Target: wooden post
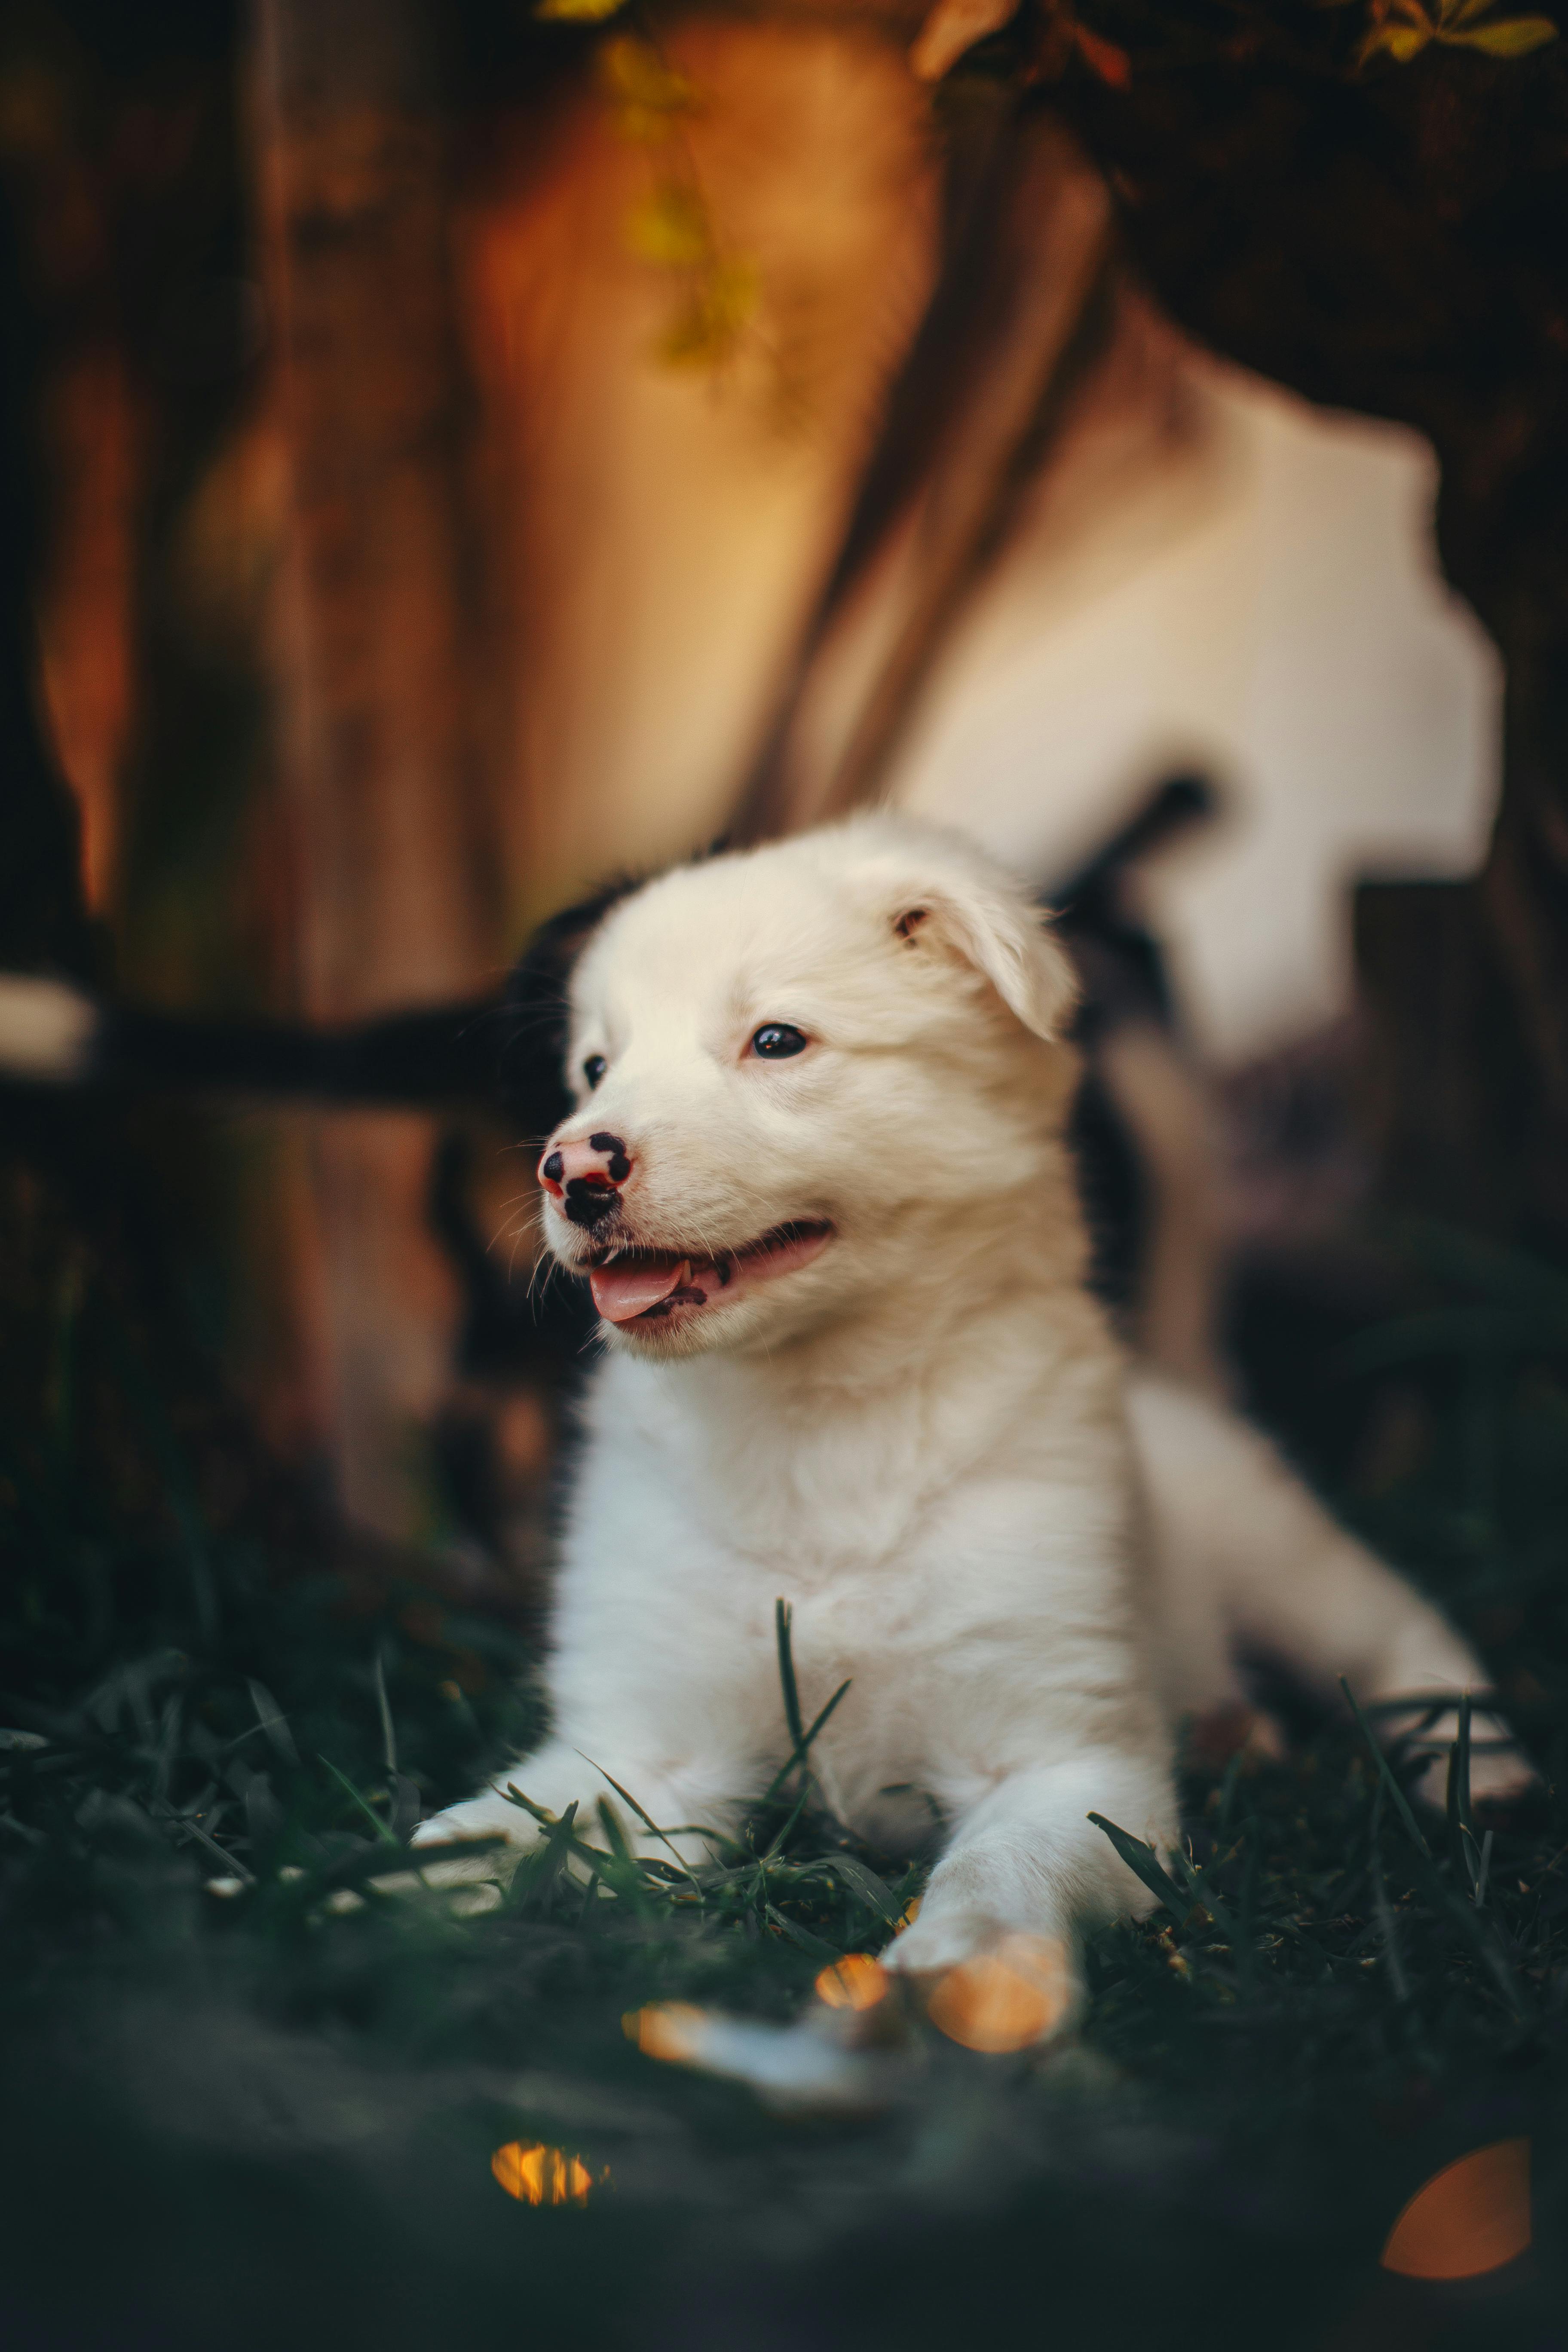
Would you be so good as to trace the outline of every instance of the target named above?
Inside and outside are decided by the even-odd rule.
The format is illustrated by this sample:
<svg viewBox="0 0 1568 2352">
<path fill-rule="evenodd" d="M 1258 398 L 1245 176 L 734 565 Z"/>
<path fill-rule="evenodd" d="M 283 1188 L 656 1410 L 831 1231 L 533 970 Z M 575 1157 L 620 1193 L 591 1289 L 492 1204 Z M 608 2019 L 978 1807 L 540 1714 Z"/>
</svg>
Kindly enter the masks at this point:
<svg viewBox="0 0 1568 2352">
<path fill-rule="evenodd" d="M 256 130 L 265 245 L 290 485 L 278 656 L 283 752 L 295 866 L 300 1010 L 325 1021 L 462 994 L 495 973 L 501 957 L 500 894 L 474 781 L 466 719 L 458 449 L 463 403 L 449 295 L 443 125 L 432 13 L 416 0 L 257 0 Z M 444 1392 L 457 1300 L 425 1218 L 433 1133 L 425 1119 L 362 1115 L 313 1123 L 303 1213 L 318 1233 L 315 1399 L 347 1514 L 393 1537 L 417 1532 L 425 1508 L 422 1438 Z"/>
</svg>

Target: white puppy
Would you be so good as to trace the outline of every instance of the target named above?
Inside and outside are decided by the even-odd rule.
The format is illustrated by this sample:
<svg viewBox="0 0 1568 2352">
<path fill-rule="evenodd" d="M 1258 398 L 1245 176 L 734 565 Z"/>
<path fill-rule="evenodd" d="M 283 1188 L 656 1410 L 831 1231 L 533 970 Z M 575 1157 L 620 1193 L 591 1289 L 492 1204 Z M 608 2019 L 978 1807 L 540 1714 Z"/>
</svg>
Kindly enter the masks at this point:
<svg viewBox="0 0 1568 2352">
<path fill-rule="evenodd" d="M 1173 1835 L 1171 1727 L 1183 1710 L 1237 1700 L 1237 1641 L 1261 1643 L 1318 1679 L 1348 1671 L 1363 1696 L 1484 1681 L 1474 1657 L 1406 1586 L 1331 1525 L 1257 1437 L 1207 1401 L 1150 1377 L 1127 1381 L 1123 1358 L 1085 1283 L 1085 1234 L 1063 1132 L 1078 1071 L 1063 1029 L 1076 993 L 1072 970 L 1024 888 L 955 835 L 880 815 L 670 872 L 614 908 L 582 952 L 572 982 L 570 1073 L 580 1099 L 540 1162 L 545 1244 L 560 1265 L 590 1279 L 608 1344 L 586 1402 L 586 1436 L 556 1593 L 547 1744 L 421 1834 L 536 1833 L 505 1784 L 557 1815 L 575 1798 L 589 1819 L 611 1776 L 696 1858 L 788 1757 L 774 1641 L 774 1601 L 787 1600 L 805 1717 L 851 1679 L 812 1755 L 821 1789 L 844 1822 L 895 1847 L 940 1827 L 941 1851 L 921 1913 L 884 1956 L 894 1968 L 941 1971 L 1020 1933 L 1071 1943 L 1079 1927 L 1150 1905 L 1089 1813 L 1163 1844 Z M 643 1852 L 668 1851 L 626 1822 Z"/>
</svg>

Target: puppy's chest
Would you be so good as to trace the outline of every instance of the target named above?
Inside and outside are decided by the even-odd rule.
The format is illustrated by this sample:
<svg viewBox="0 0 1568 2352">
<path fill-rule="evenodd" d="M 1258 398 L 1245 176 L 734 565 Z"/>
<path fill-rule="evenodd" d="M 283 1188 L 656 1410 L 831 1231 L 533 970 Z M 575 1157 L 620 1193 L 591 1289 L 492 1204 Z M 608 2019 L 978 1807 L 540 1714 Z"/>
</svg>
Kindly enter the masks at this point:
<svg viewBox="0 0 1568 2352">
<path fill-rule="evenodd" d="M 1068 1444 L 1044 1442 L 1038 1418 L 1014 1433 L 963 1429 L 963 1444 L 943 1447 L 870 1416 L 811 1437 L 756 1420 L 738 1426 L 658 1409 L 662 1401 L 625 1382 L 622 1412 L 602 1418 L 584 1465 L 567 1570 L 603 1602 L 588 1612 L 599 1623 L 617 1593 L 692 1629 L 700 1652 L 730 1658 L 737 1642 L 753 1657 L 762 1636 L 769 1654 L 775 1601 L 791 1604 L 798 1650 L 825 1676 L 910 1680 L 934 1656 L 1005 1628 L 1028 1641 L 1047 1628 L 1069 1586 L 1075 1606 L 1116 1540 L 1101 1504 L 1116 1469 L 1100 1432 L 1074 1430 Z"/>
<path fill-rule="evenodd" d="M 605 1563 L 729 1615 L 783 1596 L 834 1628 L 842 1643 L 884 1649 L 901 1628 L 955 1631 L 967 1615 L 989 1621 L 999 1607 L 1038 1605 L 1062 1569 L 1104 1549 L 1104 1498 L 1117 1493 L 1119 1464 L 1103 1431 L 1077 1427 L 1054 1435 L 1038 1416 L 1011 1430 L 994 1421 L 943 1433 L 947 1443 L 889 1416 L 846 1417 L 843 1426 L 802 1433 L 762 1421 L 704 1426 L 689 1415 L 659 1414 L 634 1392 L 637 1410 L 601 1423 L 583 1467 L 573 1551 L 590 1575 Z"/>
<path fill-rule="evenodd" d="M 785 1582 L 792 1594 L 837 1596 L 845 1609 L 873 1610 L 880 1585 L 889 1576 L 922 1576 L 931 1538 L 931 1505 L 928 1498 L 869 1476 L 860 1481 L 822 1481 L 802 1492 L 798 1482 L 765 1486 L 762 1491 L 714 1494 L 703 1517 L 718 1550 Z"/>
<path fill-rule="evenodd" d="M 871 1415 L 805 1430 L 760 1413 L 713 1420 L 645 1412 L 605 1432 L 584 1468 L 586 1485 L 611 1493 L 647 1527 L 658 1521 L 688 1528 L 700 1554 L 751 1566 L 806 1590 L 845 1585 L 886 1565 L 914 1564 L 924 1548 L 932 1517 L 962 1478 L 960 1464 L 935 1458 L 909 1429 Z"/>
</svg>

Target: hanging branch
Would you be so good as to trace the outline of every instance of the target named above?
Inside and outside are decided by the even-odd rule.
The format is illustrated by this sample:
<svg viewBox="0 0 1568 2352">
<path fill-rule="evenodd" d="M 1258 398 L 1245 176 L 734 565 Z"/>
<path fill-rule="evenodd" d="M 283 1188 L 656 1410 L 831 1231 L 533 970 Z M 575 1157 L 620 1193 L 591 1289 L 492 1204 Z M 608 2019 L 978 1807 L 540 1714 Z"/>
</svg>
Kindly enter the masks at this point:
<svg viewBox="0 0 1568 2352">
<path fill-rule="evenodd" d="M 950 163 L 948 228 L 938 281 L 897 381 L 836 557 L 800 643 L 730 830 L 740 842 L 769 838 L 799 814 L 795 774 L 800 721 L 840 625 L 918 501 L 923 502 L 922 541 L 903 625 L 833 781 L 816 814 L 848 806 L 876 789 L 922 676 L 972 590 L 1007 538 L 1021 493 L 1047 462 L 1079 383 L 1104 347 L 1115 315 L 1108 194 L 1056 120 L 1025 99 L 1001 114 L 994 102 L 961 124 Z"/>
<path fill-rule="evenodd" d="M 1045 473 L 1075 408 L 1076 397 L 1109 348 L 1117 320 L 1121 274 L 1114 237 L 1106 220 L 1082 252 L 1040 323 L 1035 394 L 1022 413 L 1006 415 L 994 439 L 982 437 L 942 529 L 926 556 L 910 612 L 817 811 L 826 819 L 876 798 L 912 720 L 924 686 L 962 614 L 1012 541 L 1028 494 Z"/>
</svg>

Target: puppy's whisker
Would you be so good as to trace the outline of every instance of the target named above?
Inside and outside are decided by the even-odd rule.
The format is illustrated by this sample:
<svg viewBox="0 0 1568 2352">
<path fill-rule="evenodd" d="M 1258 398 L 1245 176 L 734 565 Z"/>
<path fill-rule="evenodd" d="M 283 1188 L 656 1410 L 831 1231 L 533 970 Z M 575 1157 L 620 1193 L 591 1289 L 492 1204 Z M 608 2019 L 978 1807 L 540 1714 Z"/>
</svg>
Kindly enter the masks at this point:
<svg viewBox="0 0 1568 2352">
<path fill-rule="evenodd" d="M 547 1294 L 551 1277 L 555 1269 L 554 1262 L 542 1243 L 537 1246 L 530 1266 L 525 1293 L 525 1300 L 531 1305 L 537 1297 L 541 1303 Z M 520 1234 L 518 1240 L 520 1244 L 526 1235 Z"/>
</svg>

